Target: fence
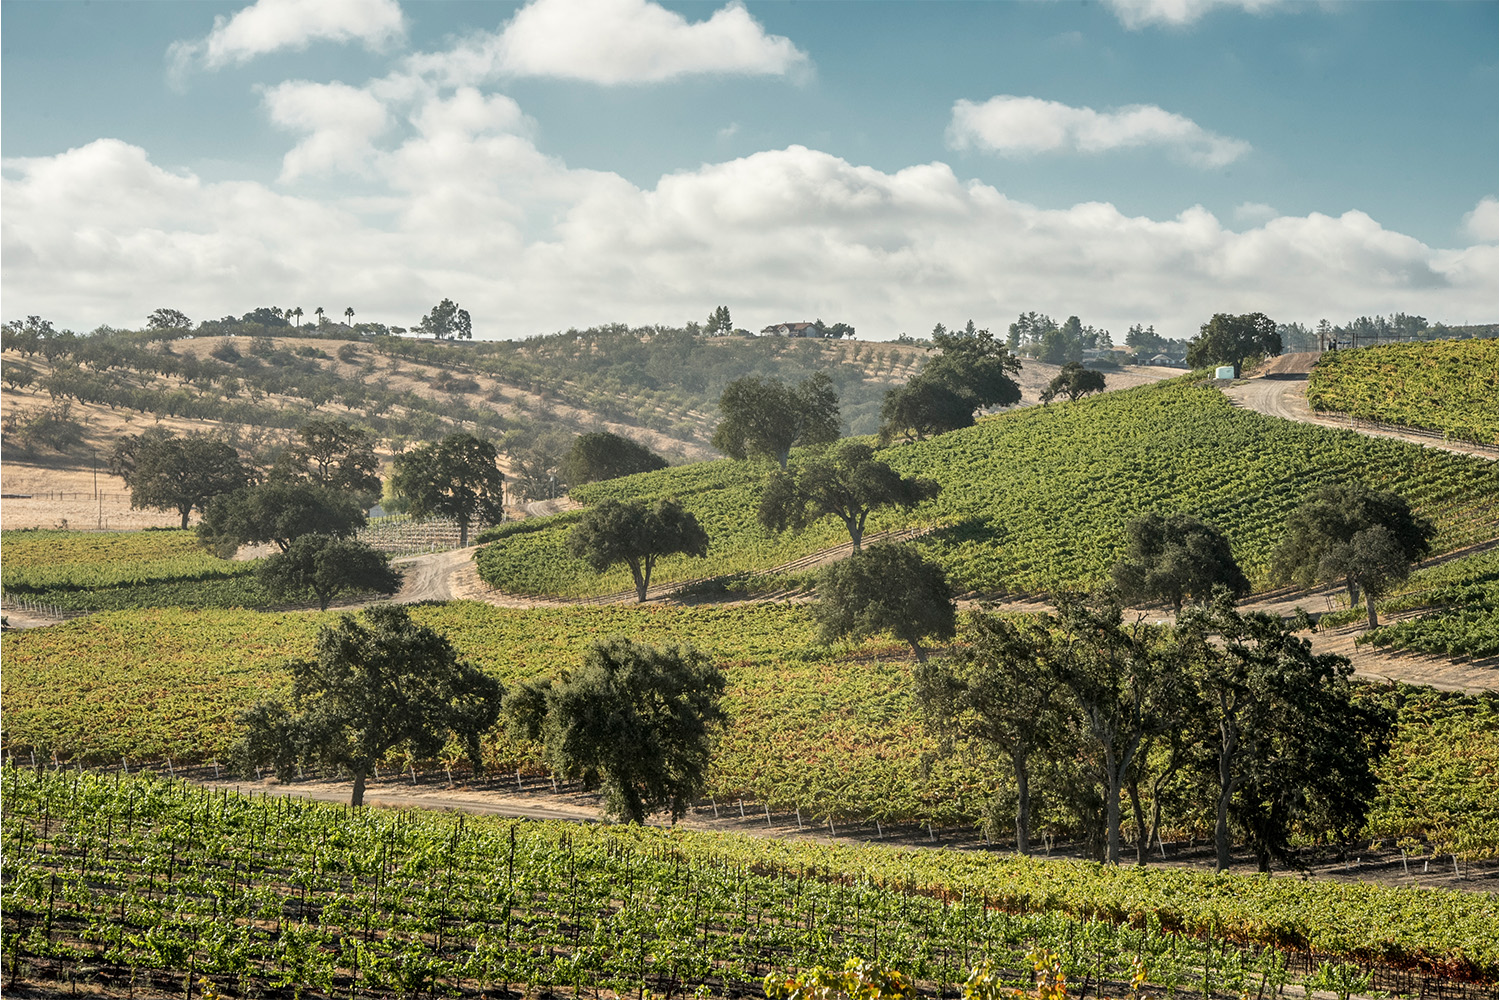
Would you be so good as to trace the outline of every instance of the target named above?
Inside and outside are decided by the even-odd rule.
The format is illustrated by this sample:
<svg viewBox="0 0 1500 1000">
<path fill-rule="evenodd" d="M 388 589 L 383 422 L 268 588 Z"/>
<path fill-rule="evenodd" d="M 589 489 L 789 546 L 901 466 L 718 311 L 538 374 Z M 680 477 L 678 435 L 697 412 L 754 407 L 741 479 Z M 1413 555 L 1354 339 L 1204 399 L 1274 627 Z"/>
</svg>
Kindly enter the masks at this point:
<svg viewBox="0 0 1500 1000">
<path fill-rule="evenodd" d="M 460 533 L 457 522 L 450 519 L 436 518 L 418 522 L 402 514 L 373 519 L 368 526 L 358 531 L 356 537 L 378 551 L 391 555 L 409 555 L 447 550 L 459 547 Z"/>
<path fill-rule="evenodd" d="M 130 501 L 131 494 L 127 492 L 112 492 L 43 490 L 26 493 L 0 493 L 0 499 L 26 499 L 48 501 L 92 500 L 119 501 Z"/>
</svg>

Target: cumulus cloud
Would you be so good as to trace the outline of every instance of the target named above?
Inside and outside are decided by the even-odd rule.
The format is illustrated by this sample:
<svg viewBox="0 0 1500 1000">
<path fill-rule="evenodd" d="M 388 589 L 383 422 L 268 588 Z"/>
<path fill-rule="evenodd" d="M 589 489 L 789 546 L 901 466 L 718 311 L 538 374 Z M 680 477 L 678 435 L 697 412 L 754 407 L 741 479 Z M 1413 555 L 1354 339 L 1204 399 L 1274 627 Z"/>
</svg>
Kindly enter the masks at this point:
<svg viewBox="0 0 1500 1000">
<path fill-rule="evenodd" d="M 1194 23 L 1211 10 L 1218 8 L 1234 8 L 1254 13 L 1262 13 L 1283 5 L 1284 0 L 1106 0 L 1123 25 L 1132 30 L 1153 25 L 1181 27 Z"/>
<path fill-rule="evenodd" d="M 1107 112 L 1030 97 L 999 95 L 979 104 L 961 99 L 954 104 L 946 138 L 952 149 L 976 148 L 1012 157 L 1054 152 L 1100 153 L 1125 148 L 1160 147 L 1188 163 L 1202 167 L 1221 167 L 1236 160 L 1250 151 L 1249 143 L 1211 133 L 1189 119 L 1153 105 L 1134 105 Z"/>
<path fill-rule="evenodd" d="M 1479 242 L 1493 243 L 1500 239 L 1500 205 L 1494 197 L 1486 197 L 1481 200 L 1472 211 L 1466 214 L 1463 219 L 1463 230 L 1466 235 Z"/>
<path fill-rule="evenodd" d="M 316 175 L 337 171 L 364 172 L 368 159 L 376 153 L 372 141 L 389 127 L 389 116 L 383 103 L 367 91 L 336 82 L 328 84 L 288 81 L 263 90 L 263 100 L 271 121 L 279 127 L 306 134 L 283 158 L 282 181 L 289 182 L 305 175 Z"/>
<path fill-rule="evenodd" d="M 800 76 L 809 71 L 810 61 L 788 38 L 768 34 L 738 2 L 715 11 L 707 20 L 694 22 L 649 0 L 533 0 L 498 31 L 473 34 L 447 51 L 412 56 L 395 80 L 413 76 L 445 86 L 475 84 L 498 78 L 537 77 L 579 80 L 604 85 L 654 83 L 695 75 L 745 75 Z"/>
<path fill-rule="evenodd" d="M 357 42 L 372 50 L 380 50 L 404 36 L 405 24 L 398 0 L 259 0 L 230 17 L 216 16 L 212 31 L 202 39 L 174 43 L 167 54 L 174 71 L 179 74 L 198 66 L 211 70 L 246 62 L 258 56 L 286 49 L 305 49 L 311 42 L 323 40 L 342 43 Z"/>
<path fill-rule="evenodd" d="M 375 201 L 323 201 L 285 196 L 256 183 L 212 183 L 160 168 L 140 148 L 107 139 L 52 157 L 5 161 L 0 187 L 0 252 L 6 260 L 0 290 L 16 314 L 42 314 L 73 328 L 132 323 L 165 303 L 200 318 L 275 303 L 349 302 L 366 318 L 407 326 L 445 295 L 472 312 L 478 337 L 516 336 L 601 322 L 674 322 L 700 314 L 703 301 L 723 301 L 748 327 L 806 315 L 836 317 L 879 339 L 968 318 L 999 328 L 1024 309 L 1076 315 L 1119 332 L 1139 321 L 1173 336 L 1189 336 L 1212 313 L 1262 311 L 1284 320 L 1413 310 L 1451 323 L 1492 319 L 1497 292 L 1497 248 L 1492 244 L 1439 250 L 1384 227 L 1362 212 L 1275 218 L 1239 234 L 1198 206 L 1162 220 L 1124 214 L 1106 202 L 1051 209 L 1031 206 L 934 162 L 887 173 L 798 145 L 670 174 L 644 189 L 610 173 L 574 170 L 530 144 L 523 115 L 507 99 L 466 92 L 424 104 L 413 116 L 416 131 L 395 150 L 372 161 L 383 192 Z"/>
</svg>

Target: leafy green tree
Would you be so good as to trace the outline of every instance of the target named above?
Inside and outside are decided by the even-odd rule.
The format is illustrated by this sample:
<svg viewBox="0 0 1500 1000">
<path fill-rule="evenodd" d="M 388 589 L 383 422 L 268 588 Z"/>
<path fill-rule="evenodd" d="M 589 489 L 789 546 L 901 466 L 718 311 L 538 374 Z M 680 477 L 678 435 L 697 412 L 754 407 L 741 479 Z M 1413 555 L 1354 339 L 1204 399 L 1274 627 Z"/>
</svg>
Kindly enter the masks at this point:
<svg viewBox="0 0 1500 1000">
<path fill-rule="evenodd" d="M 14 363 L 4 365 L 3 373 L 0 377 L 6 386 L 14 390 L 27 388 L 36 381 L 36 371 L 24 363 Z"/>
<path fill-rule="evenodd" d="M 1091 393 L 1103 392 L 1105 388 L 1105 376 L 1101 372 L 1085 368 L 1077 362 L 1068 362 L 1041 393 L 1040 398 L 1044 405 L 1061 395 L 1066 395 L 1071 402 Z"/>
<path fill-rule="evenodd" d="M 793 446 L 827 444 L 839 439 L 838 395 L 827 372 L 817 372 L 794 387 L 787 386 L 778 379 L 749 376 L 728 383 L 718 403 L 723 417 L 712 438 L 713 446 L 734 458 L 742 460 L 752 455 L 772 458 L 784 469 Z"/>
<path fill-rule="evenodd" d="M 1215 787 L 1215 842 L 1217 871 L 1231 866 L 1231 829 L 1237 829 L 1256 856 L 1260 871 L 1269 871 L 1271 861 L 1298 864 L 1291 840 L 1299 825 L 1345 836 L 1357 834 L 1377 790 L 1375 767 L 1389 740 L 1391 718 L 1385 708 L 1352 696 L 1350 661 L 1334 654 L 1313 654 L 1310 644 L 1296 633 L 1309 625 L 1305 615 L 1289 621 L 1262 612 L 1238 613 L 1227 595 L 1205 608 L 1191 608 L 1177 624 L 1177 639 L 1186 651 L 1205 714 L 1201 725 L 1209 753 L 1204 767 Z"/>
<path fill-rule="evenodd" d="M 925 378 L 920 373 L 905 384 L 888 390 L 883 400 L 880 413 L 879 440 L 887 445 L 899 435 L 908 441 L 923 440 L 928 437 L 973 425 L 973 410 L 968 400 L 939 381 Z"/>
<path fill-rule="evenodd" d="M 1021 400 L 1021 391 L 1013 376 L 1020 372 L 1020 363 L 987 329 L 977 329 L 971 319 L 963 330 L 948 331 L 941 323 L 934 326 L 929 349 L 939 351 L 906 385 L 888 391 L 882 406 L 880 436 L 884 443 L 899 435 L 920 440 L 928 434 L 940 434 L 974 424 L 974 412 L 983 407 L 1013 405 Z"/>
<path fill-rule="evenodd" d="M 361 504 L 345 493 L 304 482 L 273 482 L 238 489 L 214 498 L 208 505 L 197 531 L 201 542 L 223 558 L 230 558 L 241 545 L 274 542 L 285 553 L 293 540 L 304 535 L 322 535 L 345 538 L 367 524 L 367 516 Z"/>
<path fill-rule="evenodd" d="M 431 335 L 438 339 L 472 339 L 472 327 L 470 315 L 466 310 L 459 308 L 451 299 L 445 298 L 418 322 L 417 330 L 421 333 Z"/>
<path fill-rule="evenodd" d="M 379 464 L 371 435 L 364 429 L 337 419 L 313 419 L 298 428 L 298 439 L 282 453 L 270 475 L 272 482 L 308 482 L 324 488 L 352 493 L 361 504 L 371 504 L 381 495 L 382 486 L 379 476 Z"/>
<path fill-rule="evenodd" d="M 545 500 L 565 495 L 570 487 L 565 467 L 572 444 L 566 431 L 560 428 L 552 427 L 534 433 L 532 428 L 525 428 L 506 437 L 506 448 L 511 467 L 510 480 L 514 496 L 528 500 Z"/>
<path fill-rule="evenodd" d="M 1112 568 L 1112 578 L 1124 601 L 1167 601 L 1180 614 L 1184 598 L 1190 596 L 1202 603 L 1212 598 L 1215 587 L 1224 587 L 1235 597 L 1243 597 L 1250 592 L 1250 583 L 1234 558 L 1227 539 L 1218 528 L 1191 514 L 1184 513 L 1162 514 L 1151 512 L 1130 521 L 1126 528 L 1126 557 Z"/>
<path fill-rule="evenodd" d="M 1377 625 L 1375 600 L 1407 575 L 1410 565 L 1430 553 L 1436 529 L 1428 520 L 1413 513 L 1407 501 L 1396 493 L 1374 491 L 1358 481 L 1321 487 L 1288 516 L 1284 537 L 1271 556 L 1272 578 L 1279 582 L 1291 580 L 1306 588 L 1317 582 L 1343 581 L 1352 608 L 1364 592 L 1370 627 Z"/>
<path fill-rule="evenodd" d="M 507 724 L 513 735 L 542 741 L 548 760 L 556 771 L 602 787 L 606 811 L 625 822 L 642 823 L 650 813 L 666 809 L 675 823 L 704 790 L 714 730 L 725 720 L 720 702 L 727 680 L 707 655 L 688 646 L 656 647 L 617 637 L 593 643 L 580 669 L 569 671 L 557 680 L 530 683 L 513 691 L 506 703 Z"/>
<path fill-rule="evenodd" d="M 110 459 L 111 472 L 122 477 L 130 490 L 132 508 L 177 511 L 181 516 L 181 527 L 186 530 L 191 510 L 204 511 L 213 498 L 247 486 L 250 476 L 234 448 L 222 441 L 202 436 L 177 437 L 168 432 L 152 429 L 137 435 L 125 435 L 117 442 Z"/>
<path fill-rule="evenodd" d="M 1122 792 L 1131 774 L 1138 768 L 1141 749 L 1150 738 L 1165 731 L 1175 720 L 1174 688 L 1179 672 L 1169 658 L 1174 648 L 1163 645 L 1159 631 L 1141 621 L 1125 626 L 1120 608 L 1108 602 L 1090 602 L 1073 595 L 1063 595 L 1057 600 L 1058 620 L 1062 633 L 1053 667 L 1072 694 L 1083 730 L 1093 751 L 1093 765 L 1104 793 L 1105 861 L 1118 865 L 1121 852 Z"/>
<path fill-rule="evenodd" d="M 843 521 L 851 537 L 853 549 L 859 552 L 868 515 L 877 508 L 888 506 L 912 507 L 936 497 L 941 488 L 934 480 L 902 476 L 885 463 L 874 459 L 874 449 L 865 444 L 846 440 L 825 456 L 810 458 L 794 471 L 775 473 L 765 487 L 758 513 L 760 523 L 770 531 L 800 530 L 823 517 L 833 515 Z"/>
<path fill-rule="evenodd" d="M 435 443 L 427 444 L 406 452 L 395 459 L 391 480 L 393 491 L 405 499 L 408 514 L 419 520 L 439 516 L 453 518 L 460 527 L 460 547 L 466 546 L 470 526 L 475 523 L 494 524 L 504 520 L 504 475 L 498 468 L 496 450 L 492 444 L 465 433 L 454 433 Z"/>
<path fill-rule="evenodd" d="M 859 638 L 887 632 L 908 643 L 920 663 L 928 658 L 921 643 L 927 636 L 950 640 L 955 634 L 955 605 L 942 568 L 925 560 L 909 546 L 881 544 L 862 550 L 824 569 L 817 580 L 818 601 L 812 608 L 826 642 L 845 637 Z"/>
<path fill-rule="evenodd" d="M 649 507 L 642 501 L 606 500 L 588 509 L 569 534 L 568 545 L 571 554 L 586 561 L 595 571 L 602 571 L 622 561 L 631 571 L 639 602 L 645 601 L 654 567 L 661 557 L 679 553 L 697 557 L 706 557 L 710 540 L 696 519 L 674 499 L 664 499 Z"/>
<path fill-rule="evenodd" d="M 448 640 L 430 628 L 413 623 L 405 607 L 380 604 L 365 611 L 363 623 L 348 613 L 318 631 L 315 659 L 295 661 L 287 665 L 294 682 L 289 704 L 276 700 L 261 701 L 237 717 L 244 730 L 232 754 L 243 771 L 272 760 L 281 776 L 297 761 L 347 768 L 353 773 L 352 806 L 362 806 L 367 775 L 384 754 L 403 744 L 417 757 L 434 757 L 451 736 L 461 741 L 476 772 L 482 767 L 479 739 L 498 719 L 504 693 L 501 683 L 458 656 Z"/>
<path fill-rule="evenodd" d="M 147 318 L 147 329 L 155 331 L 183 331 L 191 329 L 192 323 L 187 315 L 176 309 L 160 308 L 153 311 Z"/>
<path fill-rule="evenodd" d="M 1282 349 L 1282 341 L 1275 322 L 1259 312 L 1243 315 L 1215 314 L 1212 319 L 1201 327 L 1199 335 L 1189 342 L 1186 360 L 1189 367 L 1198 368 L 1216 365 L 1233 365 L 1237 375 L 1242 361 L 1248 358 L 1279 355 Z"/>
<path fill-rule="evenodd" d="M 580 435 L 574 439 L 561 469 L 563 479 L 572 486 L 666 468 L 667 461 L 644 446 L 622 436 L 607 432 L 593 432 Z"/>
<path fill-rule="evenodd" d="M 320 610 L 326 610 L 332 600 L 344 593 L 365 593 L 394 594 L 401 586 L 401 573 L 391 567 L 388 557 L 358 540 L 326 534 L 305 534 L 294 538 L 284 551 L 266 559 L 257 572 L 258 580 L 276 600 L 288 600 L 311 591 L 319 601 Z"/>
<path fill-rule="evenodd" d="M 966 615 L 956 645 L 947 657 L 919 664 L 915 678 L 916 699 L 928 728 L 950 739 L 957 737 L 987 743 L 1010 761 L 1017 793 L 1015 820 L 1016 851 L 1030 854 L 1033 760 L 1052 751 L 1069 715 L 1070 699 L 1053 665 L 1053 639 L 1048 620 L 1037 616 L 1008 617 L 975 611 Z"/>
</svg>

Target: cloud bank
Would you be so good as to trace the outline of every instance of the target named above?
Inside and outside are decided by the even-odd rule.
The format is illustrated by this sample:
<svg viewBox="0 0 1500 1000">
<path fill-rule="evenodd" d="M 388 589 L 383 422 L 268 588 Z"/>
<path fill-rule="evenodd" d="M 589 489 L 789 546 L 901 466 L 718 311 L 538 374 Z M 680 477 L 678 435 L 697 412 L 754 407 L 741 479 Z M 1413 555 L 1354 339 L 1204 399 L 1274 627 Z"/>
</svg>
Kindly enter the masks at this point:
<svg viewBox="0 0 1500 1000">
<path fill-rule="evenodd" d="M 1183 27 L 1196 22 L 1213 9 L 1232 8 L 1254 13 L 1263 13 L 1284 5 L 1284 0 L 1106 0 L 1124 27 L 1133 30 L 1149 26 Z"/>
<path fill-rule="evenodd" d="M 1050 152 L 1098 154 L 1116 150 L 1147 147 L 1161 148 L 1183 161 L 1199 167 L 1214 168 L 1230 164 L 1251 151 L 1248 143 L 1209 132 L 1189 119 L 1153 105 L 1134 105 L 1107 112 L 1031 97 L 1000 95 L 978 104 L 961 98 L 954 104 L 946 137 L 951 148 L 962 150 L 975 148 L 1014 158 Z"/>
<path fill-rule="evenodd" d="M 380 194 L 334 201 L 293 196 L 250 182 L 212 183 L 161 168 L 139 147 L 106 138 L 55 156 L 5 161 L 0 187 L 4 298 L 16 313 L 37 313 L 74 327 L 137 324 L 153 309 L 167 305 L 201 318 L 260 306 L 349 302 L 363 318 L 408 326 L 445 295 L 474 314 L 476 337 L 513 337 L 602 322 L 681 322 L 726 303 L 746 327 L 812 316 L 854 323 L 864 338 L 883 339 L 969 318 L 1000 328 L 1023 309 L 1078 316 L 1118 331 L 1140 321 L 1172 336 L 1189 336 L 1213 312 L 1263 311 L 1283 321 L 1407 310 L 1456 322 L 1494 320 L 1498 253 L 1493 243 L 1441 250 L 1384 228 L 1363 212 L 1274 218 L 1238 233 L 1198 206 L 1163 220 L 1125 215 L 1109 203 L 1089 202 L 1058 210 L 1030 206 L 935 162 L 887 172 L 797 145 L 663 176 L 646 189 L 608 172 L 575 170 L 540 153 L 527 136 L 528 122 L 511 99 L 465 90 L 426 102 L 413 114 L 414 131 L 395 148 L 365 160 Z M 307 170 L 326 154 L 308 150 Z"/>
</svg>

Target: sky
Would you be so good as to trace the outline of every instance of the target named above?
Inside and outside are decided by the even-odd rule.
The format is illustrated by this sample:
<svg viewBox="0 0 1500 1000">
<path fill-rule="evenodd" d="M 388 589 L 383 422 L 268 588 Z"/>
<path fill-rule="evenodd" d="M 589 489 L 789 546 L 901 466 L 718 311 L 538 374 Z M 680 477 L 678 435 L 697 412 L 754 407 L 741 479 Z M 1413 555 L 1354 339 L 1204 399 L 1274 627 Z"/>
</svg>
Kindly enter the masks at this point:
<svg viewBox="0 0 1500 1000">
<path fill-rule="evenodd" d="M 1500 87 L 1496 3 L 1213 0 L 775 2 L 259 0 L 253 3 L 9 0 L 0 5 L 0 317 L 41 316 L 80 333 L 104 325 L 136 329 L 159 306 L 207 320 L 272 305 L 409 327 L 444 297 L 470 311 L 476 338 L 515 338 L 610 322 L 681 325 L 726 304 L 739 328 L 815 319 L 853 324 L 860 339 L 884 340 L 972 320 L 998 332 L 1032 309 L 1115 331 L 1137 323 L 1188 338 L 1215 313 L 1263 312 L 1282 323 L 1405 312 L 1452 324 L 1496 322 Z"/>
</svg>

